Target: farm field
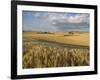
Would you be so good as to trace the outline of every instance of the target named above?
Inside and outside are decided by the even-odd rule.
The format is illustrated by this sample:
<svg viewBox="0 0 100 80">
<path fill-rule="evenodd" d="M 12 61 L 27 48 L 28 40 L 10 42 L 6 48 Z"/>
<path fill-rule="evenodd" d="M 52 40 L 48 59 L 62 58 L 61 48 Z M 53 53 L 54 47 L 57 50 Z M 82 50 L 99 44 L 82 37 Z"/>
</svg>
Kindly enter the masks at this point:
<svg viewBox="0 0 100 80">
<path fill-rule="evenodd" d="M 80 66 L 88 66 L 90 61 L 89 58 L 90 54 L 89 53 L 89 48 L 90 42 L 89 37 L 89 33 L 87 32 L 25 32 L 24 30 L 23 35 L 23 57 L 22 55 L 23 62 L 22 60 L 23 64 L 22 63 L 23 67 L 24 68 L 37 68 L 54 67 L 63 67 Z"/>
</svg>

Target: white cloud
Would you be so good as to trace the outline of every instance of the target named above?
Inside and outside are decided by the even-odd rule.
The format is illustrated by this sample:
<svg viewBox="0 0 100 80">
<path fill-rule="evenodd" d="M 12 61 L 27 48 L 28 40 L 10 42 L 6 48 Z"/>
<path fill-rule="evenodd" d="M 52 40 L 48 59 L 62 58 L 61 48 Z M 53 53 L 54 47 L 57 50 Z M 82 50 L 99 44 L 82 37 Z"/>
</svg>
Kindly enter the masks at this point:
<svg viewBox="0 0 100 80">
<path fill-rule="evenodd" d="M 89 24 L 89 14 L 85 13 L 81 13 L 79 14 L 75 13 L 77 14 L 71 13 L 71 16 L 70 13 L 58 13 L 50 12 L 52 13 L 48 12 L 42 12 L 44 13 L 40 12 L 37 12 L 33 14 L 33 16 L 39 18 L 37 17 L 44 18 L 44 20 L 48 20 L 51 24 L 58 23 L 67 23 L 72 24 L 70 23 L 75 24 L 73 23 L 77 24 L 84 23 Z"/>
<path fill-rule="evenodd" d="M 57 14 L 49 14 L 48 17 L 47 17 L 50 22 L 52 23 L 56 22 L 57 23 L 61 22 L 59 23 L 67 23 L 71 24 L 71 23 L 73 24 L 76 23 L 74 24 L 78 23 L 76 24 L 83 23 L 88 23 L 89 25 L 89 15 L 87 14 L 75 14 L 74 16 L 72 15 L 68 16 L 70 15 L 64 14 L 59 14 L 55 13 Z"/>
<path fill-rule="evenodd" d="M 67 16 L 64 14 L 52 13 L 50 14 L 48 14 L 48 20 L 52 21 L 57 20 L 58 21 L 65 20 Z"/>
<path fill-rule="evenodd" d="M 72 16 L 71 16 L 67 18 L 67 22 L 72 23 L 88 23 L 89 22 L 89 18 L 88 20 L 89 16 L 88 18 L 87 15 L 83 14 L 78 14 L 80 15 Z"/>
</svg>

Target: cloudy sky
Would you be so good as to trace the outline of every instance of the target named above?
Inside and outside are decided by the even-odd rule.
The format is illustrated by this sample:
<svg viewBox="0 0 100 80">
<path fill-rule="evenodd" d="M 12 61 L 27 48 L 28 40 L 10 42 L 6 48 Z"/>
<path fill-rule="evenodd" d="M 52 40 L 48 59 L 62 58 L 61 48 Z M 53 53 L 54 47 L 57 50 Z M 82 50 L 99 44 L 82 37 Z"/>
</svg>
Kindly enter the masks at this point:
<svg viewBox="0 0 100 80">
<path fill-rule="evenodd" d="M 69 13 L 63 12 L 65 13 L 61 12 L 51 12 L 35 11 L 23 11 L 22 16 L 22 23 L 23 31 L 43 31 L 47 32 L 45 31 L 49 32 L 47 31 L 54 32 L 58 32 L 73 31 L 84 31 L 89 32 L 89 21 L 90 17 L 88 13 Z"/>
</svg>

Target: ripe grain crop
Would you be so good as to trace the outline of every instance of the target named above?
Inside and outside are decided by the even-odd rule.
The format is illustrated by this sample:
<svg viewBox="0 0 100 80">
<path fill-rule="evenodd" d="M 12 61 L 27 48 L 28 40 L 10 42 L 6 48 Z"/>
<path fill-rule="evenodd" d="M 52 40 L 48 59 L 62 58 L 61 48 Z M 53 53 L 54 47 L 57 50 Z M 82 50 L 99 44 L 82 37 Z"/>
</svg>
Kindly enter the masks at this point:
<svg viewBox="0 0 100 80">
<path fill-rule="evenodd" d="M 33 40 L 32 41 L 34 42 L 24 42 L 23 51 L 24 49 L 23 54 L 23 68 L 38 68 L 53 67 L 61 67 L 76 66 L 84 66 L 89 65 L 89 50 L 88 48 L 84 48 L 70 47 L 63 46 L 56 44 L 52 43 L 44 42 Z"/>
</svg>

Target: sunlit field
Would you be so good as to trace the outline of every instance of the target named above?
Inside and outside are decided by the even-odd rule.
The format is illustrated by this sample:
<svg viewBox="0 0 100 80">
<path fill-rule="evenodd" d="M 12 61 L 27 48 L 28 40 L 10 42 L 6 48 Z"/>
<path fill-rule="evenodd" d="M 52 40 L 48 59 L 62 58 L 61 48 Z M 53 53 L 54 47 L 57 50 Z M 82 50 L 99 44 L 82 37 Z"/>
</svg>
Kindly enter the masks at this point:
<svg viewBox="0 0 100 80">
<path fill-rule="evenodd" d="M 90 42 L 89 37 L 89 33 L 87 32 L 23 32 L 23 55 L 22 57 L 23 61 L 23 65 L 22 63 L 23 68 L 37 68 L 54 67 L 63 67 L 80 66 L 88 66 L 90 62 L 89 57 L 90 57 L 89 48 Z"/>
</svg>

